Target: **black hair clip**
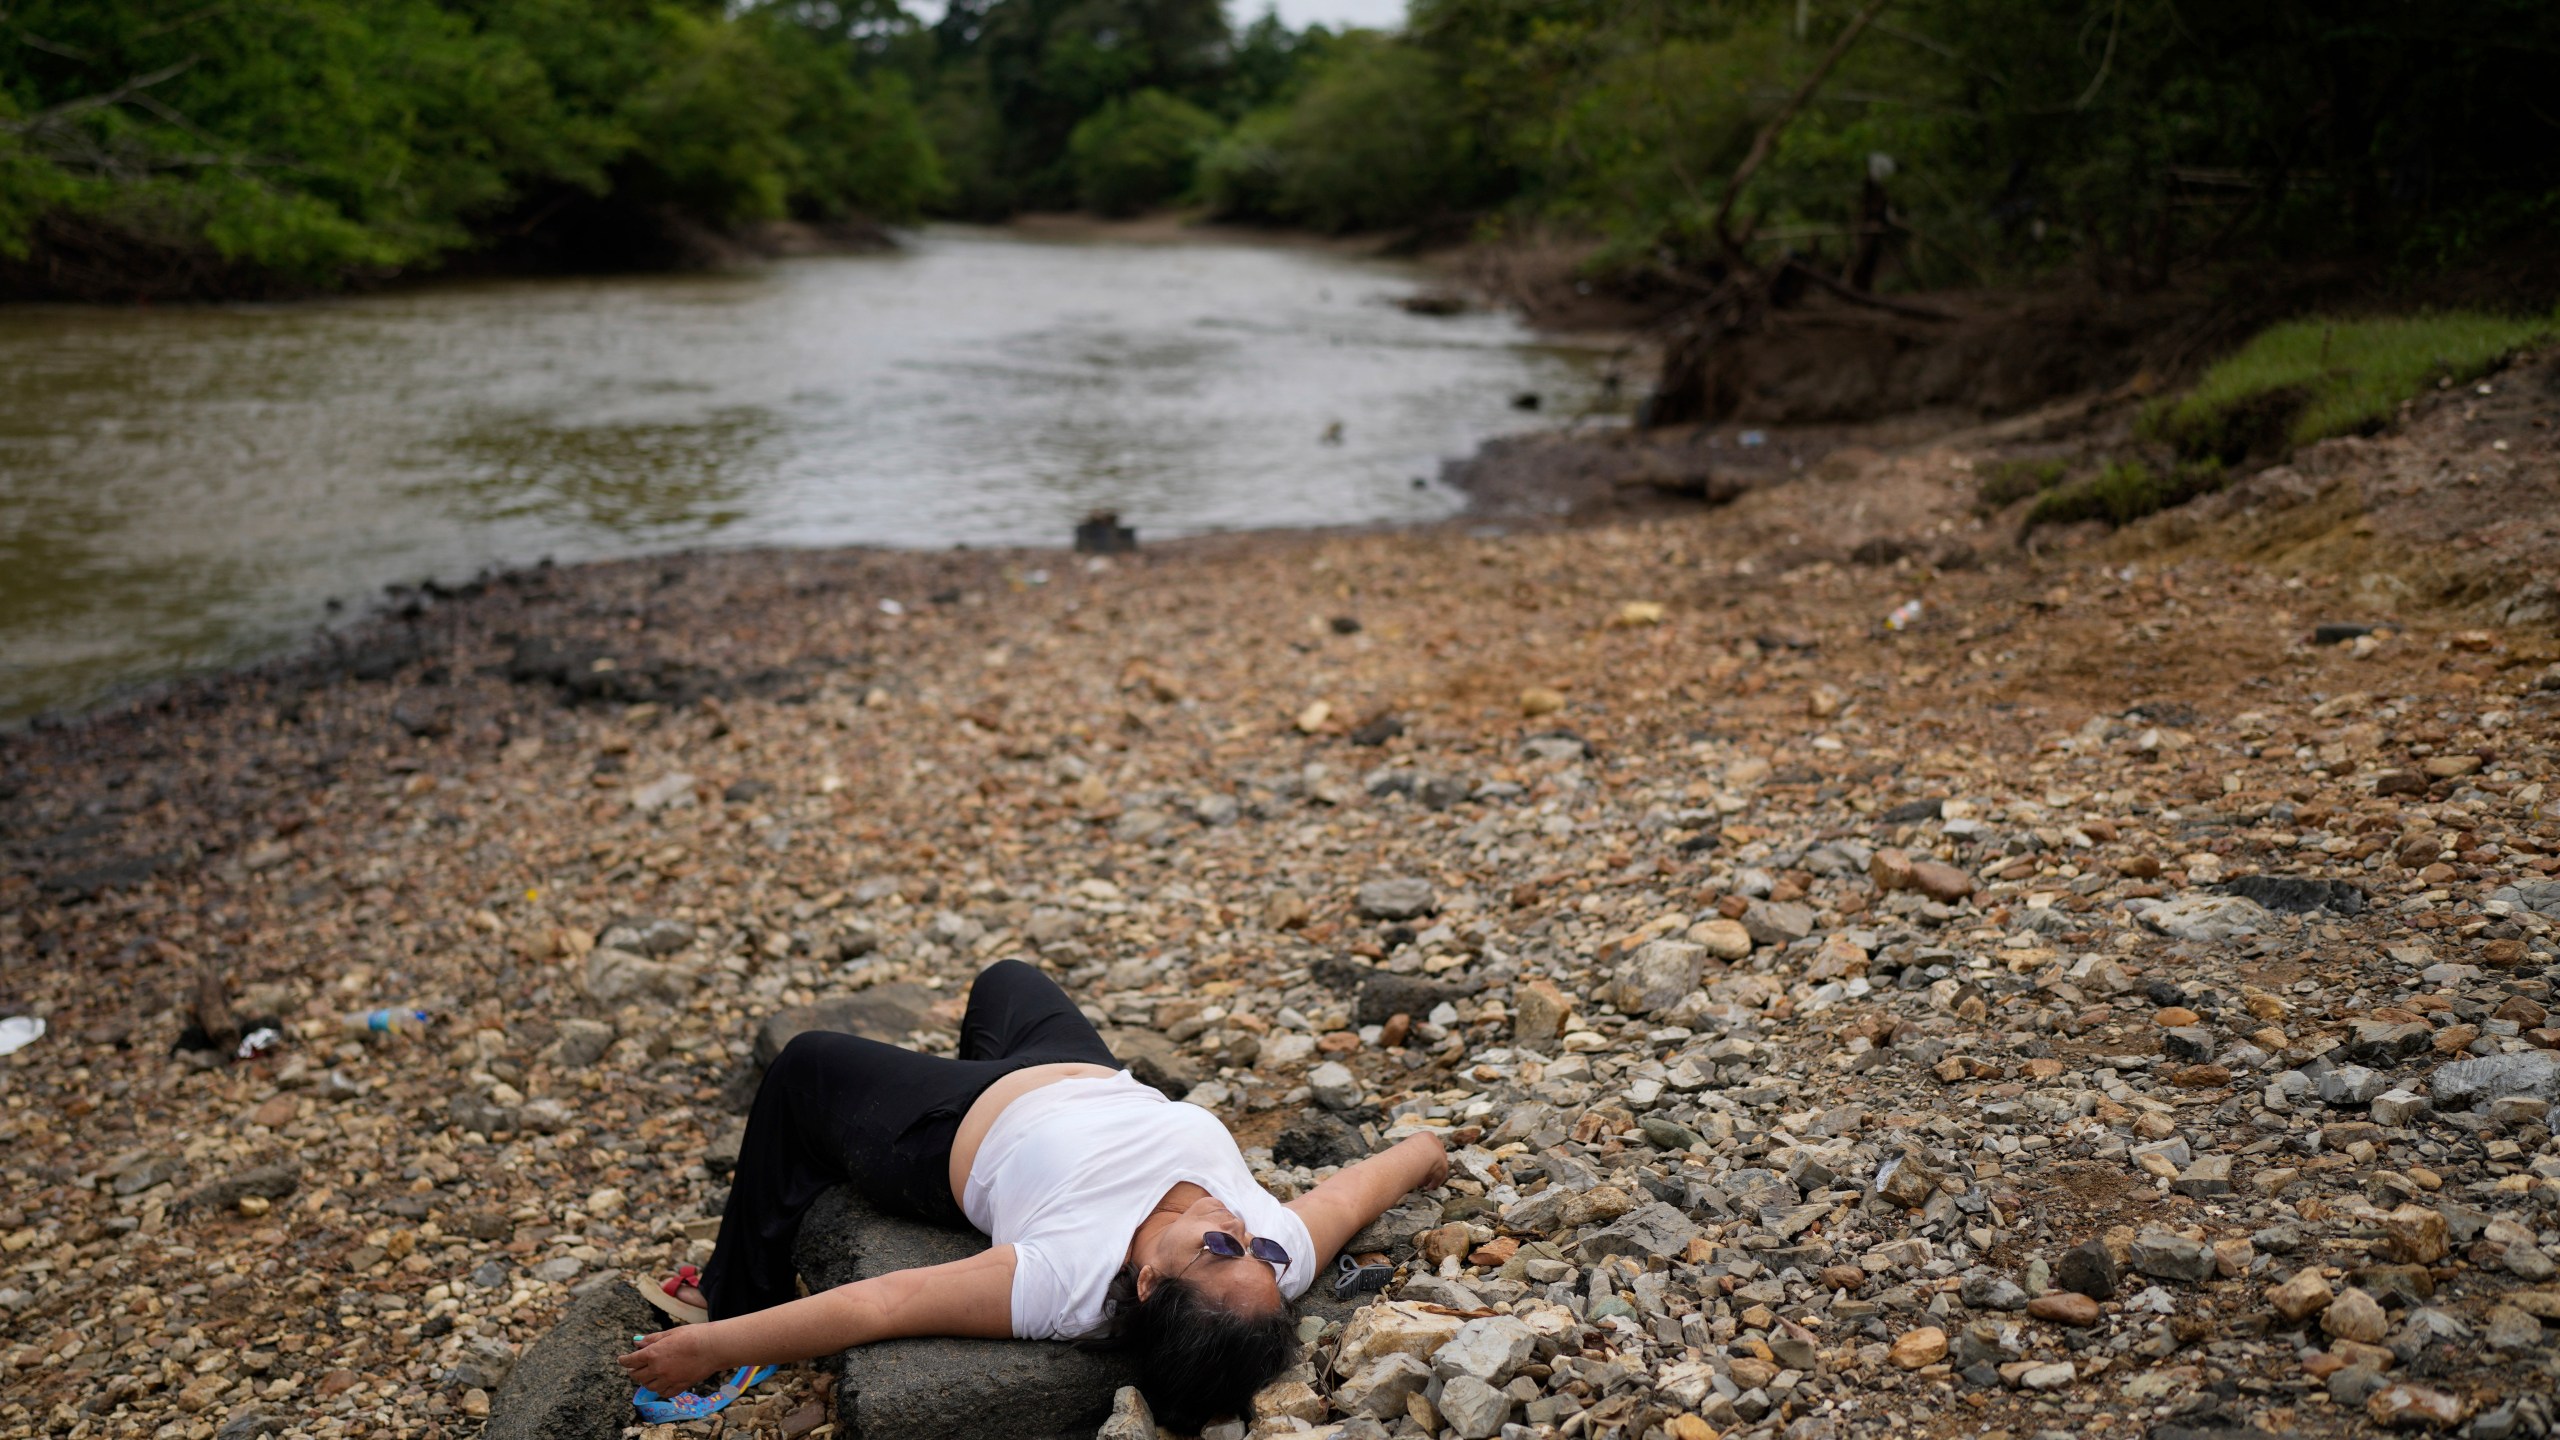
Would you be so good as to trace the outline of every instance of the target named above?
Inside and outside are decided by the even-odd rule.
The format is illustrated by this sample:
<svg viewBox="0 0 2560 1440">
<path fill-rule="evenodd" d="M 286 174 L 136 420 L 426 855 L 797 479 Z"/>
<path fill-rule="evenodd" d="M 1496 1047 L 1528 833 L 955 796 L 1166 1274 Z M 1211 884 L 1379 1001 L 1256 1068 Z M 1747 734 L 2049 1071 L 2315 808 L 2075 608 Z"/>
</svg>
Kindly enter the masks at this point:
<svg viewBox="0 0 2560 1440">
<path fill-rule="evenodd" d="M 1359 1294 L 1379 1292 L 1394 1275 L 1394 1266 L 1384 1262 L 1362 1264 L 1346 1253 L 1338 1256 L 1333 1292 L 1337 1299 L 1347 1299 Z"/>
</svg>

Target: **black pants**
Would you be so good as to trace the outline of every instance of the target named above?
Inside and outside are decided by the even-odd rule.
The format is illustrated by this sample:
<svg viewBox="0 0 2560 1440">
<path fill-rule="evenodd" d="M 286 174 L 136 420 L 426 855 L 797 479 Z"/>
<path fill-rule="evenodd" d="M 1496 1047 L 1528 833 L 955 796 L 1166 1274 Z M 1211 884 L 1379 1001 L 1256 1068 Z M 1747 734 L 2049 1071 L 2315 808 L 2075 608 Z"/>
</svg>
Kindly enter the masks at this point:
<svg viewBox="0 0 2560 1440">
<path fill-rule="evenodd" d="M 950 1187 L 949 1166 L 957 1127 L 974 1100 L 994 1081 L 1025 1066 L 1075 1061 L 1121 1068 L 1093 1027 L 1055 982 L 1027 963 L 1008 959 L 989 966 L 974 980 L 958 1036 L 957 1058 L 935 1057 L 846 1033 L 805 1032 L 791 1040 L 767 1071 L 753 1104 L 714 1256 L 703 1269 L 701 1287 L 715 1319 L 758 1310 L 795 1299 L 793 1248 L 803 1213 L 826 1188 L 849 1181 L 883 1211 L 956 1227 L 967 1223 Z"/>
</svg>

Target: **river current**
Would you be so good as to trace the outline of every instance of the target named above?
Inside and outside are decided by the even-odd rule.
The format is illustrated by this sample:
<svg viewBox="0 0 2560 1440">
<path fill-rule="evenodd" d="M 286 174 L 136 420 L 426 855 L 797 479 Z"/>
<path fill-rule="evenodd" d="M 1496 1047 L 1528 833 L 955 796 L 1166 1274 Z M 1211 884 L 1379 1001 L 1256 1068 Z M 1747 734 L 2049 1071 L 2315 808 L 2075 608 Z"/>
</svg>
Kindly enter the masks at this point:
<svg viewBox="0 0 2560 1440">
<path fill-rule="evenodd" d="M 1088 510 L 1115 508 L 1143 540 L 1226 529 L 1411 521 L 1446 517 L 1463 503 L 1436 480 L 1442 459 L 1592 400 L 1597 365 L 1498 314 L 1415 315 L 1393 303 L 1423 287 L 1417 270 L 1311 248 L 1029 240 L 992 232 L 934 228 L 888 254 L 799 259 L 736 274 L 460 284 L 296 305 L 127 310 L 36 308 L 0 311 L 0 720 L 91 705 L 137 683 L 238 663 L 296 644 L 335 614 L 361 613 L 388 583 L 462 579 L 485 569 L 707 546 L 1062 544 Z"/>
</svg>

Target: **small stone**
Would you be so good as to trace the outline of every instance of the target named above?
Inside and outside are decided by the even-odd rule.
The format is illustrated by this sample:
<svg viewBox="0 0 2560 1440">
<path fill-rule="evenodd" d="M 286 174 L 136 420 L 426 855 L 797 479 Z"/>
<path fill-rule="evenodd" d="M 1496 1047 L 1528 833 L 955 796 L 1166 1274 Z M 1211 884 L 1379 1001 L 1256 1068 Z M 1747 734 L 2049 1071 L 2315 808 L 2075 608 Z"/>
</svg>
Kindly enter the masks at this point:
<svg viewBox="0 0 2560 1440">
<path fill-rule="evenodd" d="M 2131 1265 L 2137 1272 L 2157 1278 L 2200 1283 L 2212 1277 L 2216 1268 L 2214 1252 L 2205 1242 L 2154 1229 L 2137 1235 L 2131 1245 Z"/>
<path fill-rule="evenodd" d="M 2199 1158 L 2172 1182 L 2172 1190 L 2180 1194 L 2197 1197 L 2226 1195 L 2232 1192 L 2231 1177 L 2232 1161 L 2229 1156 L 2205 1156 Z"/>
<path fill-rule="evenodd" d="M 2299 1323 L 2326 1308 L 2335 1297 L 2331 1286 L 2315 1267 L 2303 1267 L 2283 1283 L 2272 1288 L 2268 1295 L 2270 1304 L 2286 1321 Z"/>
<path fill-rule="evenodd" d="M 2055 1290 L 2034 1298 L 2027 1306 L 2028 1313 L 2036 1318 L 2076 1328 L 2084 1328 L 2097 1324 L 2102 1314 L 2099 1302 L 2085 1295 L 2065 1290 Z"/>
<path fill-rule="evenodd" d="M 1336 1370 L 1357 1373 L 1370 1359 L 1390 1353 L 1403 1353 L 1427 1364 L 1428 1358 L 1455 1337 L 1464 1322 L 1460 1319 L 1440 1314 L 1417 1304 L 1399 1301 L 1370 1304 L 1359 1309 L 1345 1325 L 1335 1360 Z"/>
<path fill-rule="evenodd" d="M 1922 1327 L 1904 1333 L 1892 1342 L 1888 1354 L 1889 1362 L 1903 1370 L 1917 1370 L 1944 1360 L 1949 1350 L 1949 1340 L 1945 1331 L 1937 1327 Z"/>
<path fill-rule="evenodd" d="M 2440 1211 L 2419 1205 L 2405 1204 L 2379 1216 L 2387 1255 L 2400 1263 L 2431 1264 L 2445 1257 L 2450 1248 L 2447 1221 Z"/>
<path fill-rule="evenodd" d="M 1442 1418 L 1461 1440 L 1487 1440 L 1501 1432 L 1510 1415 L 1513 1403 L 1511 1395 L 1471 1375 L 1461 1375 L 1447 1382 L 1434 1404 Z"/>
<path fill-rule="evenodd" d="M 2111 1252 L 2103 1242 L 2094 1238 L 2062 1254 L 2054 1269 L 2054 1283 L 2062 1289 L 2098 1300 L 2112 1298 L 2120 1282 L 2118 1268 Z"/>
<path fill-rule="evenodd" d="M 1640 1119 L 1639 1127 L 1648 1142 L 1660 1150 L 1685 1151 L 1704 1143 L 1698 1134 L 1664 1116 L 1649 1114 Z"/>
<path fill-rule="evenodd" d="M 1431 913 L 1438 908 L 1435 892 L 1429 881 L 1415 877 L 1391 877 L 1366 881 L 1357 889 L 1355 904 L 1359 913 L 1366 918 L 1394 921 L 1411 920 Z"/>
<path fill-rule="evenodd" d="M 2393 1127 L 2405 1127 L 2424 1115 L 2427 1109 L 2427 1101 L 2406 1089 L 2395 1088 L 2373 1097 L 2370 1113 L 2376 1123 Z"/>
<path fill-rule="evenodd" d="M 1279 931 L 1294 930 L 1304 927 L 1310 919 L 1311 909 L 1306 899 L 1295 890 L 1284 887 L 1273 890 L 1264 900 L 1263 921 L 1266 928 Z"/>
<path fill-rule="evenodd" d="M 1473 1248 L 1472 1231 L 1462 1222 L 1427 1230 L 1416 1237 L 1415 1247 L 1427 1264 L 1437 1267 L 1447 1259 L 1466 1255 Z"/>
<path fill-rule="evenodd" d="M 2199 1025 L 2188 1023 L 2169 1028 L 2162 1033 L 2162 1053 L 2172 1059 L 2202 1063 L 2210 1061 L 2215 1053 L 2214 1041 L 2210 1031 Z"/>
<path fill-rule="evenodd" d="M 1819 1277 L 1822 1284 L 1827 1290 L 1857 1292 L 1866 1285 L 1868 1278 L 1867 1273 L 1862 1267 L 1852 1264 L 1835 1264 L 1823 1267 Z"/>
<path fill-rule="evenodd" d="M 2362 1288 L 2351 1286 L 2339 1293 L 2321 1314 L 2321 1327 L 2324 1332 L 2339 1339 L 2379 1344 L 2389 1333 L 2388 1319 L 2379 1302 Z"/>
<path fill-rule="evenodd" d="M 1674 1206 L 1657 1199 L 1583 1239 L 1581 1249 L 1587 1261 L 1611 1255 L 1670 1258 L 1685 1253 L 1690 1241 L 1701 1234 L 1696 1224 Z"/>
<path fill-rule="evenodd" d="M 2076 1369 L 2070 1362 L 2056 1361 L 2029 1365 L 2017 1375 L 2014 1383 L 2021 1389 L 2039 1391 L 2058 1389 L 2070 1383 L 2076 1376 Z"/>
<path fill-rule="evenodd" d="M 1354 1073 L 1338 1062 L 1326 1061 L 1310 1071 L 1307 1078 L 1311 1099 L 1327 1110 L 1347 1110 L 1359 1104 L 1364 1092 Z"/>
<path fill-rule="evenodd" d="M 2434 1037 L 2434 1027 L 2422 1021 L 2402 1021 L 2366 1018 L 2350 1022 L 2345 1052 L 2352 1060 L 2387 1064 L 2428 1050 Z"/>
<path fill-rule="evenodd" d="M 1562 710 L 1567 703 L 1566 698 L 1560 691 L 1546 687 L 1528 687 L 1521 692 L 1519 704 L 1522 715 L 1530 717 L 1542 716 Z"/>
<path fill-rule="evenodd" d="M 2542 1338 L 2542 1325 L 2535 1316 L 2512 1304 L 2500 1304 L 2491 1308 L 2484 1336 L 2485 1342 L 2491 1350 L 2502 1353 L 2525 1350 L 2540 1345 Z"/>
<path fill-rule="evenodd" d="M 1742 960 L 1751 953 L 1754 944 L 1750 931 L 1739 921 L 1719 916 L 1702 921 L 1690 927 L 1683 935 L 1687 941 L 1702 948 L 1710 958 L 1725 962 Z"/>
<path fill-rule="evenodd" d="M 1294 1375 L 1287 1375 L 1257 1391 L 1253 1399 L 1252 1414 L 1256 1421 L 1293 1421 L 1310 1424 L 1323 1420 L 1329 1408 L 1325 1397 L 1306 1380 Z"/>
<path fill-rule="evenodd" d="M 1683 942 L 1655 940 L 1639 947 L 1619 968 L 1615 982 L 1604 995 L 1623 1012 L 1641 1015 L 1668 1008 L 1697 988 L 1705 952 L 1701 947 Z"/>
<path fill-rule="evenodd" d="M 1432 1378 L 1431 1366 L 1411 1355 L 1397 1350 L 1373 1359 L 1335 1391 L 1335 1404 L 1347 1413 L 1386 1420 L 1406 1411 L 1406 1397 L 1422 1392 Z"/>
<path fill-rule="evenodd" d="M 1894 848 L 1880 848 L 1873 853 L 1868 866 L 1869 879 L 1882 891 L 1893 892 L 1913 889 L 1913 858 L 1905 851 Z"/>
<path fill-rule="evenodd" d="M 2387 1385 L 2373 1393 L 2366 1403 L 2366 1412 L 2373 1423 L 2388 1428 L 2424 1428 L 2449 1429 L 2461 1423 L 2466 1407 L 2458 1397 L 2432 1387 L 2406 1382 Z"/>
<path fill-rule="evenodd" d="M 571 1018 L 560 1022 L 552 1050 L 555 1063 L 567 1070 L 583 1070 L 593 1065 L 609 1051 L 618 1037 L 613 1026 L 592 1020 Z"/>
<path fill-rule="evenodd" d="M 461 1399 L 460 1408 L 466 1416 L 483 1419 L 487 1418 L 490 1408 L 489 1394 L 485 1389 L 474 1387 L 465 1392 Z"/>
<path fill-rule="evenodd" d="M 1792 901 L 1758 900 L 1752 903 L 1739 921 L 1751 940 L 1760 945 L 1783 947 L 1810 936 L 1815 920 L 1814 911 L 1808 906 Z"/>
<path fill-rule="evenodd" d="M 1435 1352 L 1431 1360 L 1431 1371 L 1445 1379 L 1468 1374 L 1493 1385 L 1504 1385 L 1530 1361 L 1536 1348 L 1536 1335 L 1524 1321 L 1505 1314 L 1469 1320 L 1452 1340 Z"/>
<path fill-rule="evenodd" d="M 2323 1102 L 2333 1106 L 2348 1107 L 2367 1106 L 2389 1087 L 2386 1077 L 2362 1065 L 2345 1065 L 2321 1074 L 2314 1085 Z"/>
<path fill-rule="evenodd" d="M 1546 1050 L 1561 1036 L 1572 1010 L 1572 1002 L 1560 989 L 1543 979 L 1515 986 L 1513 992 L 1513 1038 L 1516 1043 L 1533 1049 Z"/>
<path fill-rule="evenodd" d="M 1911 886 L 1932 900 L 1945 904 L 1953 904 L 1973 894 L 1977 887 L 1973 877 L 1954 867 L 1931 860 L 1914 860 L 1910 866 Z"/>
<path fill-rule="evenodd" d="M 2029 1308 L 2029 1298 L 2023 1288 L 2005 1277 L 1986 1272 L 1966 1276 L 1960 1286 L 1960 1298 L 1968 1308 L 2008 1311 Z"/>
<path fill-rule="evenodd" d="M 2274 916 L 2263 907 L 2242 897 L 2222 895 L 2189 895 L 2154 906 L 2142 912 L 2138 921 L 2145 927 L 2176 939 L 2204 942 L 2226 941 L 2242 935 L 2265 934 L 2277 928 Z"/>
<path fill-rule="evenodd" d="M 1941 1177 L 1916 1157 L 1907 1155 L 1889 1160 L 1880 1166 L 1875 1179 L 1875 1192 L 1883 1198 L 1909 1209 L 1919 1209 L 1938 1191 Z"/>
</svg>

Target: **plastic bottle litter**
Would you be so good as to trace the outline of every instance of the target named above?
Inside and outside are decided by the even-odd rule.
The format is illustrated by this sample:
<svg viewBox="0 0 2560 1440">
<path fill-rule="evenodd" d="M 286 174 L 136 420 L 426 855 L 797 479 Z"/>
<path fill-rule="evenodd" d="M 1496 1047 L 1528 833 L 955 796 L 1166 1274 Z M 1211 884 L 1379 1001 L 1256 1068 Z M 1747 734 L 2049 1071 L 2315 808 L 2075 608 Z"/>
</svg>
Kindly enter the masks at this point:
<svg viewBox="0 0 2560 1440">
<path fill-rule="evenodd" d="M 421 1009 L 391 1007 L 351 1013 L 346 1018 L 346 1027 L 353 1032 L 376 1034 L 406 1033 L 423 1028 L 430 1020 L 429 1013 Z"/>
<path fill-rule="evenodd" d="M 31 1044 L 46 1033 L 47 1025 L 43 1018 L 30 1016 L 15 1016 L 0 1019 L 0 1055 L 10 1054 Z"/>
<path fill-rule="evenodd" d="M 1921 615 L 1923 608 L 1921 602 L 1915 599 L 1906 601 L 1896 607 L 1886 618 L 1885 625 L 1888 630 L 1899 631 L 1909 628 Z"/>
</svg>

